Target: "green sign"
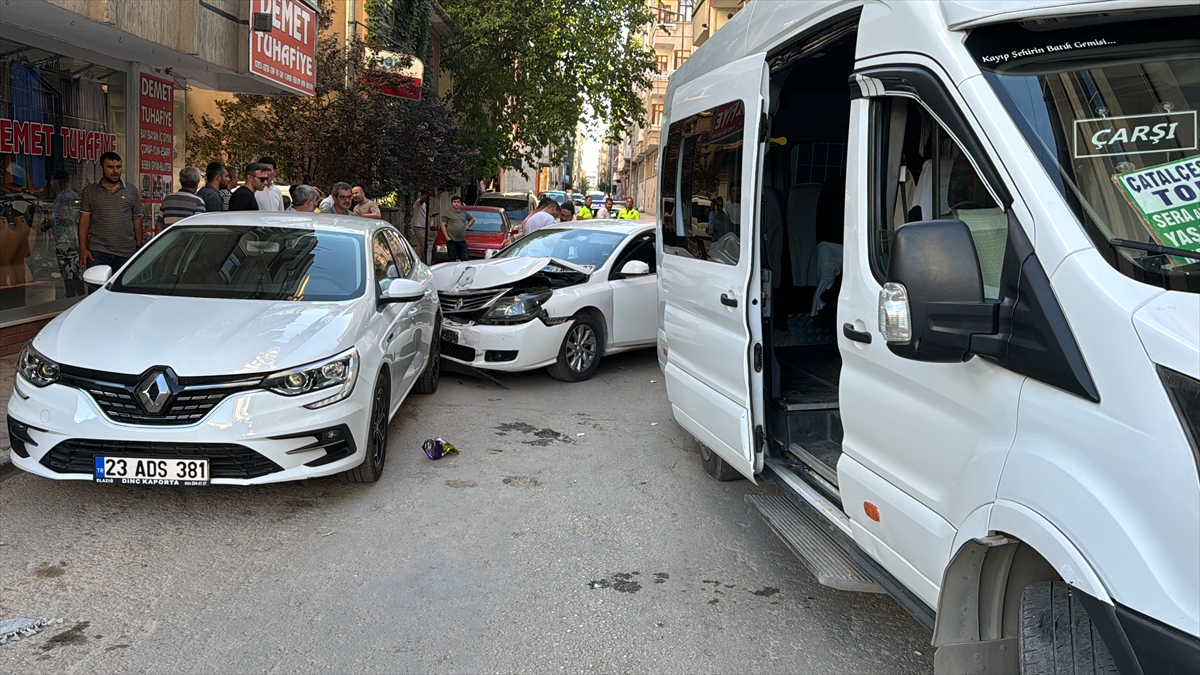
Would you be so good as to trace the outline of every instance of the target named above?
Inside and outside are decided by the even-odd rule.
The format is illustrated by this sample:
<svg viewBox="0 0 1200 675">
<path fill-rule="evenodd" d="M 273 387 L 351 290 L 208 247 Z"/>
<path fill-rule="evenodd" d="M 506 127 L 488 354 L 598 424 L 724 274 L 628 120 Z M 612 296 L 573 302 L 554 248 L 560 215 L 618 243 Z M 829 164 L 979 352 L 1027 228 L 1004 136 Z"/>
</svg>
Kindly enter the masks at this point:
<svg viewBox="0 0 1200 675">
<path fill-rule="evenodd" d="M 1139 214 L 1157 241 L 1165 246 L 1192 251 L 1200 251 L 1200 155 L 1111 177 L 1131 205 Z"/>
</svg>

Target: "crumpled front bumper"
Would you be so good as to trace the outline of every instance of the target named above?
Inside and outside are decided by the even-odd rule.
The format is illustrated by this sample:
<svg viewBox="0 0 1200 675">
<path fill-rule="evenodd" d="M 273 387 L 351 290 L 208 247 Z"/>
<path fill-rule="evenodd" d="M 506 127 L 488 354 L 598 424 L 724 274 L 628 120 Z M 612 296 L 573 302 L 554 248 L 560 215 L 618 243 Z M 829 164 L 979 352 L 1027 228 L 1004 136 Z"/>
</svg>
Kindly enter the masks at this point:
<svg viewBox="0 0 1200 675">
<path fill-rule="evenodd" d="M 551 365 L 557 360 L 563 340 L 571 324 L 570 320 L 553 321 L 552 326 L 539 319 L 516 325 L 485 325 L 455 322 L 451 317 L 445 317 L 442 326 L 442 356 L 453 361 L 481 369 L 511 372 L 530 370 Z"/>
</svg>

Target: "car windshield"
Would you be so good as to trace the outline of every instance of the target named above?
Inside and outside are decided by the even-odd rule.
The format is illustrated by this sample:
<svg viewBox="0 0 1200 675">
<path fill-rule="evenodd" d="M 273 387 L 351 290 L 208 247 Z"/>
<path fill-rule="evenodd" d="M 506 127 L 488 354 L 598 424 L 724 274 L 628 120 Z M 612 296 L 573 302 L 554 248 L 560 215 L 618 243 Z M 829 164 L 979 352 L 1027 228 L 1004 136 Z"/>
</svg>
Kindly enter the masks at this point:
<svg viewBox="0 0 1200 675">
<path fill-rule="evenodd" d="M 560 191 L 543 191 L 539 196 L 553 199 L 560 204 L 564 203 L 567 199 L 567 193 Z"/>
<path fill-rule="evenodd" d="M 523 197 L 515 197 L 483 196 L 478 199 L 476 205 L 481 206 L 497 207 L 504 209 L 509 218 L 510 222 L 518 223 L 524 220 L 529 214 L 529 204 L 527 199 Z"/>
<path fill-rule="evenodd" d="M 475 219 L 475 223 L 468 231 L 468 233 L 499 233 L 503 231 L 503 223 L 502 216 L 499 212 L 485 211 L 469 211 L 468 213 Z"/>
<path fill-rule="evenodd" d="M 624 238 L 624 234 L 606 231 L 583 229 L 541 229 L 527 236 L 502 251 L 497 257 L 549 257 L 581 266 L 596 268 L 602 267 Z"/>
<path fill-rule="evenodd" d="M 1200 107 L 1200 18 L 1190 16 L 1040 31 L 1045 25 L 1003 25 L 976 29 L 966 42 L 988 80 L 1049 175 L 1103 255 L 1116 269 L 1142 282 L 1169 289 L 1200 292 L 1200 259 L 1178 253 L 1200 252 L 1200 151 L 1197 144 L 1197 111 Z"/>
<path fill-rule="evenodd" d="M 365 284 L 363 237 L 356 234 L 277 227 L 226 225 L 202 225 L 169 228 L 151 240 L 147 247 L 128 264 L 110 288 L 115 292 L 189 297 L 296 301 L 342 301 L 362 296 Z"/>
</svg>

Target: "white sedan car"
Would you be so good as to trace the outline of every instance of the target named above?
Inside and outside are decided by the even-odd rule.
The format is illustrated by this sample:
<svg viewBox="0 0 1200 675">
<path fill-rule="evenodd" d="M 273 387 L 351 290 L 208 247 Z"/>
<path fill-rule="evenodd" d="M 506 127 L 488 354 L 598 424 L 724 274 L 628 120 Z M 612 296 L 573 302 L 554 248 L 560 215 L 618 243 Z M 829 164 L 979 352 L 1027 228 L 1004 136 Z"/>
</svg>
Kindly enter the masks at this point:
<svg viewBox="0 0 1200 675">
<path fill-rule="evenodd" d="M 411 389 L 432 394 L 439 382 L 439 311 L 431 274 L 395 229 L 382 221 L 320 214 L 235 212 L 192 217 L 170 227 L 149 242 L 115 277 L 106 265 L 86 270 L 84 280 L 103 287 L 50 322 L 22 352 L 7 417 L 14 465 L 46 478 L 137 484 L 256 484 L 339 474 L 352 482 L 374 482 L 384 467 L 389 421 Z"/>
<path fill-rule="evenodd" d="M 487 260 L 434 266 L 433 271 L 444 318 L 441 347 L 444 359 L 483 370 L 518 371 L 547 367 L 550 375 L 564 381 L 581 381 L 593 376 L 602 355 L 656 344 L 657 296 L 653 224 L 612 220 L 588 220 L 557 224 L 528 235 Z"/>
</svg>

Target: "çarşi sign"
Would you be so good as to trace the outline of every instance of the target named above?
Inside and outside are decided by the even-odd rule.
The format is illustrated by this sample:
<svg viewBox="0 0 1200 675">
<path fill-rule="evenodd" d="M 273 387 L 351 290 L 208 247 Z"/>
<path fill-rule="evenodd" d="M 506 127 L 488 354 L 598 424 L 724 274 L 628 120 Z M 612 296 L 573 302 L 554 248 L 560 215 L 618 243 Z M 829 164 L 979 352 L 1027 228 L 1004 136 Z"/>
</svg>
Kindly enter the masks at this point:
<svg viewBox="0 0 1200 675">
<path fill-rule="evenodd" d="M 141 199 L 145 202 L 160 202 L 166 193 L 170 192 L 173 170 L 174 148 L 174 82 L 144 73 L 139 73 L 139 160 L 138 171 L 141 176 Z"/>
<path fill-rule="evenodd" d="M 270 14 L 272 29 L 268 32 L 250 30 L 249 68 L 252 75 L 302 95 L 310 96 L 315 93 L 317 37 L 317 14 L 310 6 L 299 0 L 250 0 L 251 13 Z"/>
<path fill-rule="evenodd" d="M 713 115 L 709 143 L 720 143 L 735 140 L 740 140 L 744 126 L 745 111 L 743 101 L 739 100 L 718 107 Z"/>
<path fill-rule="evenodd" d="M 413 56 L 381 50 L 366 49 L 366 59 L 368 70 L 364 75 L 364 84 L 388 96 L 420 101 L 424 67 L 423 61 Z M 392 77 L 384 78 L 374 74 L 382 73 Z"/>
<path fill-rule="evenodd" d="M 1188 158 L 1112 176 L 1122 193 L 1147 225 L 1156 240 L 1164 246 L 1192 251 L 1200 251 L 1200 155 Z"/>
<path fill-rule="evenodd" d="M 1073 142 L 1074 157 L 1078 159 L 1118 155 L 1132 155 L 1173 152 L 1197 149 L 1197 114 L 1195 110 L 1081 119 L 1074 121 Z"/>
<path fill-rule="evenodd" d="M 63 126 L 57 128 L 52 124 L 6 119 L 0 119 L 0 154 L 9 154 L 43 156 L 52 156 L 55 136 L 61 136 L 61 152 L 63 157 L 78 161 L 97 161 L 100 155 L 106 152 L 116 150 L 116 135 L 100 131 L 91 131 Z"/>
</svg>

